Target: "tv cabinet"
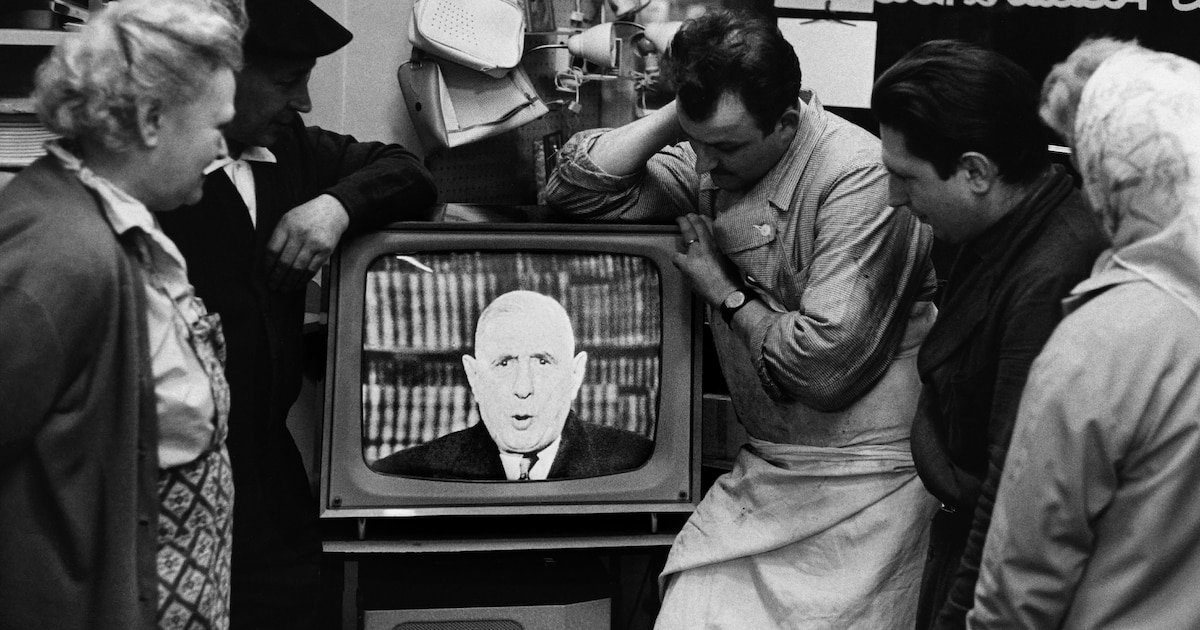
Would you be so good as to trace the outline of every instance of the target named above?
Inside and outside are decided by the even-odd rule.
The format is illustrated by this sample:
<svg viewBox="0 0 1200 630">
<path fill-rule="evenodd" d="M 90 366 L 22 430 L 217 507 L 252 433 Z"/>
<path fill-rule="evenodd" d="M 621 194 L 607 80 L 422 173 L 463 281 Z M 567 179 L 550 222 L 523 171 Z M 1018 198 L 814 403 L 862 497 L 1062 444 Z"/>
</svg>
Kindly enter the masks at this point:
<svg viewBox="0 0 1200 630">
<path fill-rule="evenodd" d="M 499 607 L 514 615 L 531 615 L 540 622 L 568 618 L 580 608 L 594 612 L 596 606 L 605 606 L 609 622 L 602 630 L 647 630 L 652 627 L 658 603 L 657 579 L 672 541 L 687 515 L 628 515 L 538 516 L 484 518 L 472 517 L 387 520 L 367 523 L 368 537 L 360 540 L 349 522 L 337 531 L 327 531 L 324 549 L 327 559 L 337 562 L 342 572 L 340 599 L 342 629 L 370 628 L 369 621 L 418 618 L 411 615 L 413 608 L 429 608 L 428 619 L 467 621 L 480 609 Z M 532 625 L 528 628 L 552 627 L 575 630 L 576 625 Z M 513 588 L 514 581 L 526 584 L 526 588 Z"/>
<path fill-rule="evenodd" d="M 442 566 L 437 580 L 454 583 L 445 573 L 456 571 L 471 575 L 511 575 L 514 564 L 535 571 L 538 564 L 578 567 L 559 576 L 555 593 L 546 594 L 547 601 L 517 597 L 498 603 L 515 608 L 534 607 L 513 614 L 567 615 L 571 612 L 558 609 L 607 598 L 611 630 L 651 630 L 659 605 L 658 577 L 675 536 L 686 521 L 688 514 L 655 514 L 541 515 L 493 517 L 424 517 L 408 519 L 368 519 L 362 532 L 357 518 L 323 523 L 326 564 L 340 575 L 340 588 L 336 594 L 341 629 L 356 630 L 368 619 L 407 619 L 388 611 L 405 611 L 414 606 L 441 609 L 497 606 L 498 600 L 479 598 L 492 587 L 476 582 L 446 587 L 451 595 L 422 599 L 430 577 L 425 566 Z M 715 477 L 726 471 L 732 452 L 716 459 L 706 458 L 702 471 L 702 488 L 708 489 Z M 721 417 L 707 415 L 722 408 L 719 396 L 716 403 L 706 400 L 706 419 L 721 421 Z M 555 627 L 576 630 L 573 625 Z M 397 577 L 419 575 L 421 579 Z M 728 435 L 724 428 L 714 431 Z"/>
<path fill-rule="evenodd" d="M 428 556 L 362 560 L 358 566 L 360 586 L 356 599 L 364 629 L 419 628 L 433 630 L 501 629 L 526 630 L 604 630 L 627 626 L 629 605 L 617 605 L 621 595 L 615 591 L 612 566 L 623 561 L 591 553 L 554 551 L 539 552 L 486 552 L 434 557 Z M 411 625 L 397 626 L 401 620 Z"/>
<path fill-rule="evenodd" d="M 607 630 L 651 630 L 659 604 L 658 579 L 673 540 L 688 517 L 688 512 L 560 514 L 551 512 L 520 515 L 429 515 L 405 517 L 327 518 L 322 520 L 326 569 L 336 592 L 329 592 L 341 628 L 393 627 L 409 619 L 414 608 L 430 609 L 437 619 L 455 619 L 454 611 L 469 608 L 476 612 L 499 608 L 522 614 L 563 619 L 581 609 L 591 610 L 606 600 L 610 615 Z M 702 411 L 700 491 L 707 489 L 715 477 L 728 470 L 745 437 L 735 420 L 705 327 Z M 461 356 L 465 329 L 422 340 L 423 349 L 414 348 L 415 336 L 402 343 L 397 335 L 386 339 L 382 330 L 374 332 L 369 356 L 381 361 L 409 361 L 413 355 L 431 364 Z M 432 208 L 428 221 L 475 222 L 553 221 L 555 217 L 543 206 L 506 207 L 448 204 Z M 381 267 L 371 281 L 410 286 L 394 269 Z M 512 592 L 507 599 L 489 597 L 490 592 L 507 592 L 510 581 L 551 585 Z M 406 317 L 419 322 L 420 310 L 410 299 L 396 301 L 396 308 L 409 304 Z M 397 407 L 383 417 L 402 418 Z M 409 290 L 411 295 L 425 295 L 425 288 Z M 638 347 L 620 348 L 636 355 Z M 580 277 L 580 285 L 592 279 Z M 485 576 L 500 576 L 495 582 Z"/>
</svg>

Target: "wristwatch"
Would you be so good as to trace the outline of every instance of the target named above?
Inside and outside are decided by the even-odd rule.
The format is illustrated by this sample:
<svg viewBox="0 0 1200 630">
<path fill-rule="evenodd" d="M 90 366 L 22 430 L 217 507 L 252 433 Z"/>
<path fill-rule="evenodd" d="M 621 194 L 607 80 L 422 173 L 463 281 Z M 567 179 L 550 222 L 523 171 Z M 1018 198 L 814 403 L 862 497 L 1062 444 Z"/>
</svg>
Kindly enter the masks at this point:
<svg viewBox="0 0 1200 630">
<path fill-rule="evenodd" d="M 758 299 L 758 295 L 754 292 L 745 288 L 741 288 L 733 291 L 725 297 L 720 306 L 720 310 L 722 318 L 728 325 L 732 325 L 732 320 L 735 313 L 751 301 Z"/>
</svg>

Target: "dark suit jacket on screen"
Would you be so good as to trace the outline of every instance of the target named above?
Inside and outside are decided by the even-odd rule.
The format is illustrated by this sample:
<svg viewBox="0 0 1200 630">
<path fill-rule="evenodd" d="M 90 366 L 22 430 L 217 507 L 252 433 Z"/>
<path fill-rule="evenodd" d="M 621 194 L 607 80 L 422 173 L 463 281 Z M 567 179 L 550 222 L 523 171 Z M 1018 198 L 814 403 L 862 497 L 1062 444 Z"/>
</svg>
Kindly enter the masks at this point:
<svg viewBox="0 0 1200 630">
<path fill-rule="evenodd" d="M 374 463 L 373 468 L 378 472 L 422 477 L 469 480 L 506 480 L 506 475 L 496 446 L 482 421 L 472 427 L 449 434 L 422 445 L 399 451 Z M 653 449 L 653 441 L 630 431 L 581 422 L 571 411 L 564 426 L 560 446 L 548 476 L 549 479 L 583 478 L 625 471 L 639 467 L 647 460 Z"/>
</svg>

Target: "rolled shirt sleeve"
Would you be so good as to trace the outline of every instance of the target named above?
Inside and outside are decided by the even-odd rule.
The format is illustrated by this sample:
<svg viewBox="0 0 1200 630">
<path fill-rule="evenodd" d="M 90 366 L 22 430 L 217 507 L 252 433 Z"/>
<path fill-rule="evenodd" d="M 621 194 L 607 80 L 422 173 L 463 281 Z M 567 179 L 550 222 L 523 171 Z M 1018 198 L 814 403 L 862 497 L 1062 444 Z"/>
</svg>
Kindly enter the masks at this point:
<svg viewBox="0 0 1200 630">
<path fill-rule="evenodd" d="M 577 218 L 591 220 L 662 221 L 701 211 L 698 197 L 699 177 L 695 170 L 695 154 L 687 143 L 664 147 L 647 162 L 646 168 L 627 175 L 617 176 L 603 172 L 591 159 L 588 154 L 595 140 L 609 129 L 595 129 L 577 133 L 560 149 L 557 167 L 547 182 L 546 193 L 547 204 Z"/>
</svg>

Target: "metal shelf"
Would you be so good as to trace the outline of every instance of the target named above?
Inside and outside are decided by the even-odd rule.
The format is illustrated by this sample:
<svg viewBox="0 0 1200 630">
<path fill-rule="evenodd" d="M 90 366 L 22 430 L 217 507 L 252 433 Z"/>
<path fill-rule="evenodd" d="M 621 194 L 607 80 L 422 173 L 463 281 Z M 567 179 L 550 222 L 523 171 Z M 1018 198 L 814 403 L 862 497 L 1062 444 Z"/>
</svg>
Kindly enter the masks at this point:
<svg viewBox="0 0 1200 630">
<path fill-rule="evenodd" d="M 6 45 L 25 46 L 56 46 L 72 34 L 66 31 L 27 29 L 0 28 L 0 46 Z"/>
</svg>

